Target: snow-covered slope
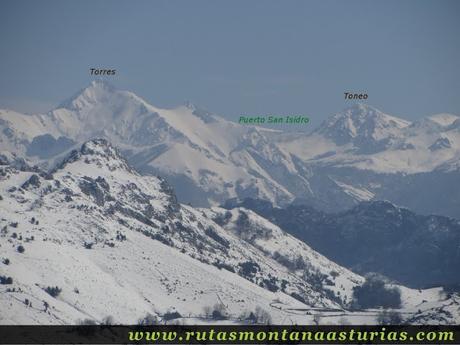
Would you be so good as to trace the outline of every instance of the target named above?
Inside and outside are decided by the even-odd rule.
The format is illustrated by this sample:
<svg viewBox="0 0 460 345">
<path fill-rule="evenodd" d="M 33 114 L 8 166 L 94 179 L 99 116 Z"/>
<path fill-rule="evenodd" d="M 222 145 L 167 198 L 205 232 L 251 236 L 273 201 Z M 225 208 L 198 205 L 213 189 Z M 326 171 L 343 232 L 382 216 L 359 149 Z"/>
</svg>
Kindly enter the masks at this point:
<svg viewBox="0 0 460 345">
<path fill-rule="evenodd" d="M 444 163 L 460 155 L 460 121 L 460 117 L 448 114 L 440 114 L 411 123 L 402 119 L 385 114 L 374 108 L 363 104 L 357 104 L 344 111 L 333 116 L 325 122 L 309 136 L 297 136 L 283 140 L 280 146 L 303 160 L 315 165 L 355 168 L 362 170 L 370 170 L 377 173 L 404 173 L 409 174 L 432 171 Z"/>
<path fill-rule="evenodd" d="M 326 270 L 324 279 L 330 276 L 329 268 L 340 273 L 339 281 L 345 287 L 342 296 L 349 298 L 353 286 L 362 281 L 361 277 L 331 262 L 271 224 L 273 235 L 265 235 L 263 240 L 277 245 L 278 241 L 286 241 L 285 248 L 291 247 L 305 262 L 304 266 L 293 269 L 277 261 L 271 251 L 265 251 L 259 242 L 251 244 L 233 233 L 224 229 L 211 219 L 211 215 L 177 203 L 174 193 L 164 181 L 154 177 L 141 176 L 130 168 L 114 148 L 104 140 L 95 140 L 84 144 L 80 150 L 72 152 L 66 160 L 49 175 L 41 176 L 35 172 L 21 171 L 3 163 L 0 190 L 2 212 L 0 246 L 3 263 L 0 264 L 2 276 L 12 277 L 14 284 L 2 285 L 1 303 L 3 311 L 1 323 L 70 323 L 86 318 L 101 320 L 105 316 L 112 315 L 118 322 L 132 322 L 148 313 L 163 315 L 174 310 L 185 316 L 203 316 L 203 307 L 222 303 L 233 318 L 258 306 L 268 310 L 278 322 L 285 317 L 281 309 L 269 307 L 272 301 L 287 308 L 326 307 L 341 308 L 326 287 L 314 285 L 310 275 Z M 58 286 L 62 291 L 56 299 L 43 291 L 48 287 Z M 33 306 L 24 304 L 27 299 Z"/>
<path fill-rule="evenodd" d="M 295 201 L 310 204 L 327 211 L 347 208 L 361 201 L 386 199 L 422 213 L 437 213 L 460 218 L 460 192 L 450 188 L 452 181 L 460 181 L 460 117 L 449 114 L 438 114 L 413 123 L 384 113 L 368 105 L 358 104 L 332 116 L 310 134 L 276 131 L 231 122 L 188 103 L 172 109 L 163 109 L 153 106 L 131 92 L 119 90 L 104 82 L 98 81 L 85 88 L 55 109 L 45 114 L 27 115 L 0 109 L 0 151 L 14 152 L 44 167 L 51 167 L 72 149 L 95 137 L 104 137 L 121 149 L 132 165 L 142 173 L 157 174 L 166 177 L 175 188 L 180 200 L 198 206 L 216 205 L 234 197 L 242 199 L 248 197 L 264 199 L 282 205 Z M 430 198 L 413 198 L 417 190 L 425 190 L 428 185 Z"/>
<path fill-rule="evenodd" d="M 131 92 L 117 90 L 105 82 L 93 82 L 89 87 L 83 90 L 57 108 L 44 115 L 25 115 L 10 111 L 0 111 L 0 128 L 7 136 L 0 138 L 0 149 L 26 154 L 37 162 L 47 160 L 73 147 L 75 143 L 80 143 L 95 137 L 105 137 L 124 151 L 132 164 L 142 172 L 158 173 L 169 177 L 174 183 L 183 187 L 178 191 L 183 200 L 194 199 L 189 195 L 181 195 L 181 190 L 185 189 L 198 188 L 203 195 L 193 203 L 206 205 L 213 200 L 218 202 L 241 194 L 278 200 L 292 200 L 293 195 L 288 191 L 246 152 L 245 142 L 253 135 L 263 136 L 265 129 L 238 125 L 189 104 L 172 109 L 160 109 L 149 104 Z"/>
<path fill-rule="evenodd" d="M 181 322 L 210 322 L 209 311 L 216 305 L 228 318 L 228 322 L 243 322 L 244 316 L 259 307 L 268 312 L 275 323 L 307 323 L 312 321 L 312 310 L 344 312 L 342 308 L 350 301 L 353 287 L 363 282 L 363 278 L 330 261 L 268 221 L 247 210 L 239 209 L 230 212 L 219 208 L 199 210 L 178 204 L 172 189 L 158 177 L 138 175 L 105 139 L 89 141 L 73 152 L 48 175 L 26 168 L 19 170 L 9 164 L 4 156 L 1 162 L 0 193 L 1 216 L 0 223 L 1 279 L 12 278 L 11 283 L 1 284 L 0 303 L 2 311 L 0 324 L 34 323 L 52 324 L 81 322 L 86 319 L 99 321 L 111 316 L 114 322 L 132 323 L 150 313 L 165 320 L 169 317 L 181 318 Z M 410 298 L 415 301 L 422 292 L 408 289 Z M 437 306 L 441 299 L 432 295 L 431 302 Z M 370 312 L 366 322 L 373 322 L 376 316 Z M 407 298 L 405 309 L 415 305 Z"/>
<path fill-rule="evenodd" d="M 458 116 L 447 114 L 436 115 L 413 123 L 387 115 L 367 105 L 358 104 L 326 121 L 310 135 L 286 135 L 278 141 L 278 146 L 295 157 L 296 165 L 309 182 L 310 192 L 297 194 L 296 202 L 308 204 L 328 212 L 334 212 L 352 207 L 361 201 L 378 200 L 386 200 L 424 214 L 438 214 L 460 218 L 460 189 L 452 187 L 460 182 L 460 121 Z"/>
<path fill-rule="evenodd" d="M 408 126 L 410 122 L 383 113 L 378 110 L 363 104 L 358 104 L 340 113 L 336 114 L 324 122 L 315 132 L 316 133 L 330 139 L 337 144 L 340 145 L 351 143 L 362 151 L 370 152 L 386 145 L 390 140 L 398 137 L 400 130 Z"/>
</svg>

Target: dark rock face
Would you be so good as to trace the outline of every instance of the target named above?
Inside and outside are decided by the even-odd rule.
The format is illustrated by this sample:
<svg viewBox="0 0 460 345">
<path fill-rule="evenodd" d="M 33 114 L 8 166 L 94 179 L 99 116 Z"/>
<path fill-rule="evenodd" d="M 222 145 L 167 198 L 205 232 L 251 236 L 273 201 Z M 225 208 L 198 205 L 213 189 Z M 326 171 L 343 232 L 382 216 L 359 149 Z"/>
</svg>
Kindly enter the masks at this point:
<svg viewBox="0 0 460 345">
<path fill-rule="evenodd" d="M 40 179 L 38 175 L 34 174 L 21 186 L 23 189 L 27 189 L 31 187 L 36 187 L 36 188 L 40 187 Z"/>
<path fill-rule="evenodd" d="M 447 138 L 440 138 L 436 140 L 429 148 L 432 151 L 434 151 L 446 148 L 451 148 L 451 143 L 449 139 Z"/>
<path fill-rule="evenodd" d="M 23 158 L 13 154 L 12 157 L 8 157 L 4 154 L 0 154 L 0 166 L 8 166 L 15 169 L 22 171 L 28 171 L 37 173 L 42 175 L 44 173 L 39 167 L 35 166 L 33 166 L 27 161 Z"/>
<path fill-rule="evenodd" d="M 113 197 L 110 196 L 110 188 L 108 184 L 104 178 L 100 177 L 93 179 L 89 177 L 84 177 L 83 181 L 80 182 L 79 186 L 82 192 L 87 195 L 92 196 L 98 206 L 102 206 L 106 203 L 104 202 L 113 200 Z"/>
<path fill-rule="evenodd" d="M 173 188 L 165 181 L 167 180 L 162 179 L 161 182 L 161 191 L 169 196 L 168 205 L 168 209 L 170 214 L 172 214 L 176 213 L 180 210 L 180 206 Z"/>
<path fill-rule="evenodd" d="M 460 276 L 457 271 L 460 266 L 460 221 L 451 218 L 440 216 L 421 216 L 403 208 L 399 208 L 388 202 L 382 201 L 362 203 L 350 210 L 334 214 L 328 214 L 303 205 L 292 205 L 285 208 L 274 208 L 270 203 L 247 199 L 238 205 L 252 210 L 276 224 L 286 231 L 307 243 L 314 249 L 336 262 L 361 274 L 377 272 L 406 285 L 419 288 L 440 285 L 451 285 L 460 283 Z"/>
</svg>

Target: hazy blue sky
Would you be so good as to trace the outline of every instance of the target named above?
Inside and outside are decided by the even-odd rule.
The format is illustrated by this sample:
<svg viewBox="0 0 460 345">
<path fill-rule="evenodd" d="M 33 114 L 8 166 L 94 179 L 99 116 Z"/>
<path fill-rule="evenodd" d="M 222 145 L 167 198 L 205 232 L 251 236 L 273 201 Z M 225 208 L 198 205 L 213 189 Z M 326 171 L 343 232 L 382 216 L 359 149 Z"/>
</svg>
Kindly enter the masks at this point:
<svg viewBox="0 0 460 345">
<path fill-rule="evenodd" d="M 35 109 L 43 111 L 67 98 L 90 82 L 90 67 L 117 68 L 118 75 L 109 79 L 119 88 L 131 90 L 157 106 L 173 106 L 188 100 L 231 118 L 244 114 L 307 114 L 315 121 L 346 107 L 343 91 L 366 91 L 369 95 L 368 103 L 390 113 L 412 119 L 438 112 L 460 113 L 460 1 L 425 1 L 421 0 L 391 1 L 109 1 L 4 1 L 0 1 L 0 106 L 27 111 Z"/>
</svg>

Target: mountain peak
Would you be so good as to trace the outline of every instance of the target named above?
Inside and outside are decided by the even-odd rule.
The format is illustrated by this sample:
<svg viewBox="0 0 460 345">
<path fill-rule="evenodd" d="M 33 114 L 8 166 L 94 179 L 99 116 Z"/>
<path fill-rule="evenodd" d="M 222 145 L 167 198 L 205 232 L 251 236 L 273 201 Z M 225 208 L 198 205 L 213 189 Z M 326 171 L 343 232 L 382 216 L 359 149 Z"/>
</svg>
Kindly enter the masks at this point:
<svg viewBox="0 0 460 345">
<path fill-rule="evenodd" d="M 100 79 L 96 79 L 92 81 L 88 87 L 99 87 L 113 89 L 115 88 L 113 84 L 106 80 Z"/>
<path fill-rule="evenodd" d="M 58 106 L 58 108 L 67 108 L 73 110 L 80 110 L 88 106 L 94 105 L 100 102 L 103 102 L 109 99 L 110 95 L 114 94 L 117 90 L 112 84 L 107 81 L 103 80 L 93 80 L 88 86 L 82 89 L 75 94 L 70 98 L 65 101 Z"/>
<path fill-rule="evenodd" d="M 109 93 L 113 93 L 119 90 L 117 88 L 114 84 L 106 80 L 98 79 L 97 80 L 93 80 L 87 87 L 83 89 L 84 92 L 91 93 L 98 92 Z"/>
<path fill-rule="evenodd" d="M 364 138 L 366 140 L 378 141 L 393 136 L 395 132 L 409 125 L 411 122 L 392 116 L 388 115 L 373 107 L 367 104 L 357 103 L 334 115 L 325 121 L 315 132 L 323 135 L 331 139 L 341 145 L 357 140 L 361 142 Z"/>
<path fill-rule="evenodd" d="M 185 107 L 193 111 L 197 109 L 197 107 L 192 101 L 188 100 L 184 100 L 182 104 Z"/>
<path fill-rule="evenodd" d="M 82 155 L 101 155 L 110 156 L 118 159 L 119 154 L 117 149 L 110 144 L 105 138 L 97 138 L 88 141 L 84 143 L 81 147 L 80 151 Z"/>
<path fill-rule="evenodd" d="M 365 103 L 357 102 L 345 108 L 344 112 L 363 113 L 367 113 L 378 112 L 380 111 L 376 108 L 370 105 Z"/>
<path fill-rule="evenodd" d="M 86 164 L 95 164 L 99 166 L 106 166 L 111 171 L 119 169 L 126 170 L 132 172 L 132 168 L 128 165 L 127 161 L 123 158 L 118 149 L 113 146 L 104 138 L 97 138 L 88 141 L 83 144 L 79 150 L 73 150 L 62 162 L 56 169 L 61 169 L 68 165 L 82 160 Z"/>
<path fill-rule="evenodd" d="M 354 207 L 350 210 L 344 212 L 358 212 L 356 211 L 362 212 L 360 211 L 378 210 L 386 212 L 392 212 L 396 210 L 402 209 L 391 202 L 387 200 L 374 200 L 370 201 L 364 201 Z"/>
</svg>

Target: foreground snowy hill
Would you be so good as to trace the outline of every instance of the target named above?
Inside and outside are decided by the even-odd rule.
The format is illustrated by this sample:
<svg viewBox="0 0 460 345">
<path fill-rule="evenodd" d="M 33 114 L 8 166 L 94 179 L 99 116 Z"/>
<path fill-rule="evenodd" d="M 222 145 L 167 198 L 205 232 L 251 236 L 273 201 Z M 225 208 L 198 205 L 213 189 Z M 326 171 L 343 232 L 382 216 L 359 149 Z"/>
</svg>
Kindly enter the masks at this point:
<svg viewBox="0 0 460 345">
<path fill-rule="evenodd" d="M 122 151 L 134 167 L 141 172 L 163 175 L 176 189 L 180 200 L 198 206 L 216 205 L 235 197 L 242 199 L 249 197 L 268 200 L 277 205 L 284 205 L 293 201 L 310 205 L 325 211 L 334 211 L 346 209 L 362 201 L 385 199 L 424 214 L 439 214 L 460 218 L 460 189 L 451 187 L 460 182 L 460 117 L 449 114 L 438 114 L 413 123 L 384 113 L 368 105 L 358 104 L 332 116 L 309 134 L 278 131 L 234 123 L 189 104 L 172 109 L 163 109 L 153 106 L 131 92 L 118 90 L 104 82 L 95 82 L 55 109 L 45 114 L 27 115 L 7 110 L 0 110 L 0 151 L 13 152 L 49 168 L 65 156 L 68 151 L 95 137 L 105 137 Z M 310 123 L 316 123 L 313 116 Z"/>
<path fill-rule="evenodd" d="M 2 231 L 1 237 L 2 275 L 12 278 L 13 284 L 3 285 L 2 310 L 9 310 L 1 323 L 49 322 L 54 323 L 71 323 L 83 318 L 98 319 L 110 315 L 120 322 L 132 322 L 148 313 L 163 315 L 177 310 L 182 315 L 204 316 L 202 308 L 222 304 L 226 312 L 234 318 L 259 306 L 264 308 L 280 321 L 286 316 L 279 308 L 270 307 L 271 303 L 296 309 L 310 306 L 340 308 L 340 299 L 333 299 L 335 286 L 330 290 L 313 284 L 313 277 L 326 269 L 338 272 L 337 282 L 342 285 L 342 297 L 350 299 L 351 287 L 361 282 L 362 278 L 320 256 L 306 245 L 275 229 L 274 242 L 286 240 L 297 249 L 295 259 L 304 261 L 304 265 L 296 269 L 289 268 L 279 262 L 269 253 L 223 229 L 203 212 L 178 204 L 172 191 L 165 182 L 157 178 L 141 176 L 131 169 L 114 148 L 103 139 L 85 143 L 80 150 L 72 152 L 52 174 L 41 176 L 35 172 L 17 170 L 3 160 L 1 181 Z M 55 286 L 63 290 L 56 299 L 47 294 L 46 289 Z M 333 279 L 327 270 L 323 277 Z M 265 240 L 271 239 L 270 234 L 264 234 Z"/>
<path fill-rule="evenodd" d="M 342 309 L 351 300 L 352 288 L 364 282 L 363 278 L 330 261 L 266 220 L 248 210 L 236 209 L 230 212 L 220 208 L 199 210 L 178 204 L 171 188 L 160 178 L 142 176 L 135 172 L 106 140 L 93 140 L 74 151 L 50 174 L 42 174 L 25 166 L 18 169 L 9 163 L 12 157 L 2 157 L 0 182 L 1 228 L 0 242 L 2 279 L 0 298 L 2 324 L 35 323 L 70 323 L 107 320 L 113 322 L 134 323 L 148 314 L 157 315 L 164 320 L 179 319 L 183 322 L 211 322 L 210 318 L 227 317 L 229 322 L 242 322 L 253 310 L 261 318 L 268 318 L 277 323 L 312 323 L 313 313 L 323 313 L 335 324 L 345 315 L 356 322 L 375 322 L 376 311 L 347 312 Z M 455 301 L 441 297 L 439 289 L 420 291 L 403 288 L 403 311 L 412 315 L 416 308 L 427 311 Z M 453 314 L 445 323 L 456 321 L 457 315 Z"/>
</svg>

